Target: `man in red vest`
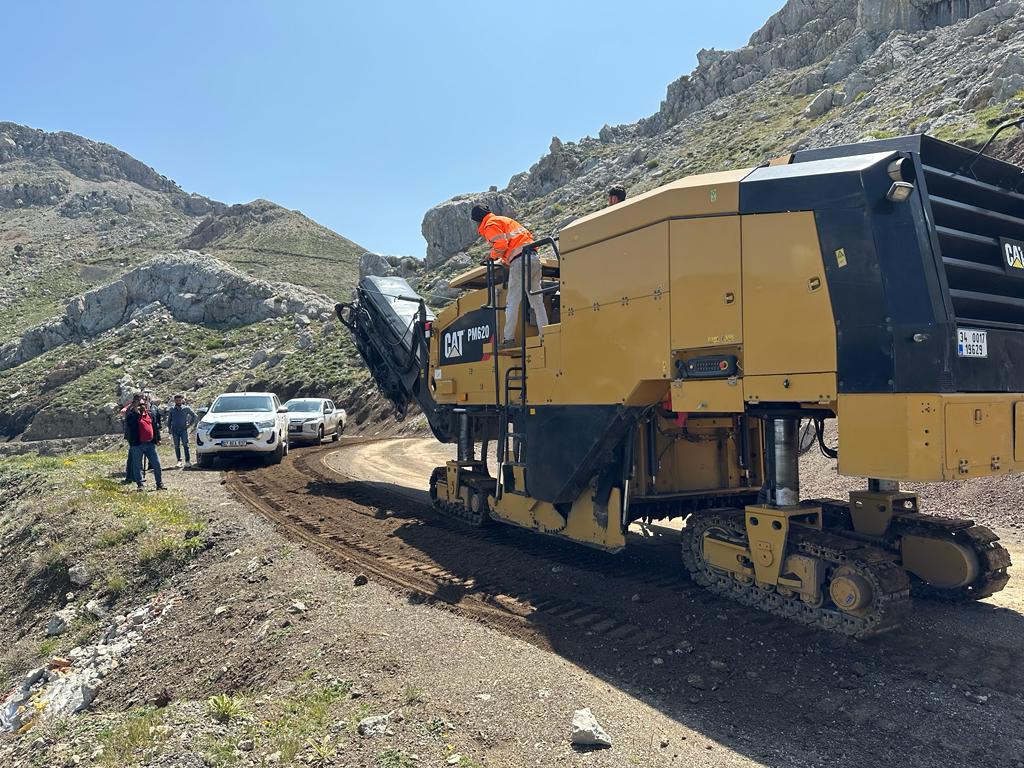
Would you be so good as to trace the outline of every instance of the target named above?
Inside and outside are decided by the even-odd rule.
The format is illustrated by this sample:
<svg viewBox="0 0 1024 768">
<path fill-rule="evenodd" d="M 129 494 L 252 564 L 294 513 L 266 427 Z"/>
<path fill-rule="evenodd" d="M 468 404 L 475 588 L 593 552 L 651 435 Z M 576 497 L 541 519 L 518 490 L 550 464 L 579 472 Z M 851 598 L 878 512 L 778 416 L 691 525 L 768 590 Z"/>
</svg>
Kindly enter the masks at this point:
<svg viewBox="0 0 1024 768">
<path fill-rule="evenodd" d="M 533 238 L 529 230 L 512 218 L 494 215 L 486 205 L 475 205 L 471 212 L 472 220 L 478 224 L 478 233 L 486 239 L 491 246 L 490 258 L 505 265 L 508 271 L 508 282 L 502 347 L 514 346 L 515 328 L 519 313 L 526 261 L 520 257 L 525 251 L 529 262 L 530 292 L 538 292 L 541 286 L 541 264 L 539 256 L 531 246 Z M 543 326 L 549 323 L 542 294 L 532 293 L 527 295 L 530 305 L 533 309 L 541 337 L 543 336 Z"/>
<path fill-rule="evenodd" d="M 133 397 L 132 405 L 126 413 L 126 433 L 130 447 L 130 465 L 138 491 L 143 491 L 142 462 L 144 455 L 148 460 L 149 464 L 153 471 L 157 490 L 164 490 L 161 467 L 156 447 L 161 441 L 159 429 L 159 420 L 155 419 L 153 413 L 142 395 L 138 394 Z"/>
</svg>

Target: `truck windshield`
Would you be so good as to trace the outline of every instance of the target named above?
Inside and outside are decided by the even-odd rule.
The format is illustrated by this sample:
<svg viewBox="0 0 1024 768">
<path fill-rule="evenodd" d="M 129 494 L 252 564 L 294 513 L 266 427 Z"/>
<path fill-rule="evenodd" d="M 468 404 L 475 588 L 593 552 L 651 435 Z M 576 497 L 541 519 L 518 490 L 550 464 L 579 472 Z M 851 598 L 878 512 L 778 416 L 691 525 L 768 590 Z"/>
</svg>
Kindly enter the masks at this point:
<svg viewBox="0 0 1024 768">
<path fill-rule="evenodd" d="M 268 396 L 236 395 L 223 395 L 218 397 L 211 409 L 211 413 L 252 412 L 273 412 L 272 399 Z"/>
<path fill-rule="evenodd" d="M 290 412 L 312 412 L 319 411 L 321 404 L 319 400 L 290 400 L 285 404 Z"/>
</svg>

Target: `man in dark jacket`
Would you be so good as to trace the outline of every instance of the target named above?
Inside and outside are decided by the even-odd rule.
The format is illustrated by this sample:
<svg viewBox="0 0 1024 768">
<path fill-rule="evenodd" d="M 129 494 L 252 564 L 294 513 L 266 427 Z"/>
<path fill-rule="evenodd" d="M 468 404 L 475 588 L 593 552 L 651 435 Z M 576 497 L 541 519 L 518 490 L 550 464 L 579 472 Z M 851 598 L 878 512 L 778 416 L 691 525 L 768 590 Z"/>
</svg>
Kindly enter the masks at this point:
<svg viewBox="0 0 1024 768">
<path fill-rule="evenodd" d="M 143 456 L 147 459 L 153 471 L 157 490 L 163 490 L 162 471 L 156 446 L 160 443 L 159 420 L 153 416 L 152 411 L 141 397 L 137 400 L 133 399 L 133 404 L 126 414 L 126 431 L 130 447 L 130 462 L 138 492 L 144 490 L 142 472 Z"/>
<path fill-rule="evenodd" d="M 142 399 L 142 394 L 136 393 L 129 402 L 122 407 L 120 414 L 124 439 L 128 442 L 129 436 L 127 414 L 138 406 Z M 126 466 L 125 477 L 121 484 L 126 485 L 134 483 L 134 472 L 132 466 L 132 455 L 130 443 L 129 444 L 126 461 Z"/>
<path fill-rule="evenodd" d="M 199 420 L 197 415 L 189 406 L 184 404 L 183 394 L 176 394 L 173 399 L 174 403 L 167 411 L 168 423 L 167 427 L 171 434 L 178 468 L 182 467 L 181 447 L 184 448 L 185 467 L 191 467 L 188 429 Z"/>
</svg>

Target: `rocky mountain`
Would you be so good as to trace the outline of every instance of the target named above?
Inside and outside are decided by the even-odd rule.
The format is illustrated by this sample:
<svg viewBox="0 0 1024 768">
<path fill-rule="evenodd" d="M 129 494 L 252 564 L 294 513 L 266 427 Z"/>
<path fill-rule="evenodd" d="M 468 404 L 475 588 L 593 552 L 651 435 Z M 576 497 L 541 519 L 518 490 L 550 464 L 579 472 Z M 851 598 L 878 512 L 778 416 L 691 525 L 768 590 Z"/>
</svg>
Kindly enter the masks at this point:
<svg viewBox="0 0 1024 768">
<path fill-rule="evenodd" d="M 347 297 L 355 285 L 360 257 L 368 251 L 364 248 L 304 216 L 265 200 L 256 200 L 251 203 L 231 206 L 205 217 L 181 243 L 182 247 L 213 255 L 230 263 L 251 275 L 269 280 L 283 280 L 310 287 L 339 299 Z"/>
<path fill-rule="evenodd" d="M 333 314 L 334 299 L 302 287 L 252 278 L 220 260 L 195 252 L 178 252 L 153 259 L 111 281 L 71 300 L 63 313 L 33 327 L 0 348 L 0 433 L 28 440 L 78 437 L 116 430 L 119 405 L 135 391 L 149 387 L 165 402 L 175 392 L 184 393 L 193 403 L 208 403 L 217 393 L 242 389 L 276 391 L 282 398 L 328 393 L 348 409 L 356 427 L 367 420 L 378 421 L 381 407 L 346 333 L 341 333 Z"/>
<path fill-rule="evenodd" d="M 374 255 L 297 213 L 261 200 L 231 207 L 191 193 L 121 151 L 69 134 L 40 131 L 0 122 L 0 314 L 0 434 L 34 437 L 110 427 L 105 408 L 131 386 L 175 387 L 201 399 L 221 387 L 272 386 L 284 395 L 324 388 L 366 420 L 377 405 L 346 334 L 338 332 L 323 307 L 347 295 L 359 274 L 401 274 L 435 304 L 454 296 L 447 280 L 483 255 L 468 210 L 477 199 L 545 234 L 603 205 L 607 186 L 623 182 L 632 195 L 694 173 L 752 166 L 796 149 L 923 132 L 976 147 L 1006 118 L 1024 114 L 1024 0 L 788 0 L 740 50 L 699 52 L 697 69 L 670 84 L 658 111 L 634 124 L 601 127 L 596 136 L 569 143 L 553 137 L 548 153 L 505 185 L 445 201 L 426 212 L 421 228 L 428 245 L 425 260 Z M 1010 130 L 990 151 L 1018 161 L 1024 158 L 1024 138 Z"/>
<path fill-rule="evenodd" d="M 1024 112 L 1024 5 L 1018 0 L 790 0 L 750 37 L 747 45 L 734 51 L 702 50 L 695 71 L 671 83 L 657 113 L 634 124 L 602 127 L 595 136 L 569 143 L 554 137 L 548 153 L 526 172 L 515 175 L 503 189 L 458 196 L 427 211 L 422 224 L 432 274 L 423 277 L 423 290 L 441 292 L 455 264 L 470 263 L 482 250 L 467 214 L 474 200 L 485 199 L 495 211 L 510 212 L 537 232 L 547 233 L 604 204 L 605 190 L 614 183 L 624 183 L 632 195 L 695 173 L 755 166 L 767 159 L 799 149 L 921 132 L 974 146 L 982 142 L 1003 119 Z M 1024 147 L 1017 131 L 1007 131 L 992 152 L 1018 160 Z"/>
<path fill-rule="evenodd" d="M 59 311 L 71 296 L 107 281 L 148 259 L 184 248 L 212 254 L 252 276 L 305 285 L 339 298 L 348 295 L 356 278 L 359 256 L 367 250 L 297 213 L 263 200 L 233 207 L 198 195 L 186 193 L 173 181 L 116 148 L 69 133 L 49 133 L 10 123 L 0 123 L 0 275 L 0 310 L 9 321 L 0 328 L 0 343 Z"/>
<path fill-rule="evenodd" d="M 184 191 L 173 181 L 116 148 L 67 133 L 49 133 L 10 123 L 0 123 L 0 384 L 0 440 L 20 436 L 28 440 L 96 434 L 117 428 L 112 414 L 131 390 L 148 385 L 163 399 L 180 390 L 199 404 L 225 389 L 268 387 L 286 396 L 327 392 L 363 421 L 377 405 L 347 334 L 333 334 L 332 303 L 351 294 L 365 249 L 301 215 L 264 200 L 231 206 Z"/>
</svg>

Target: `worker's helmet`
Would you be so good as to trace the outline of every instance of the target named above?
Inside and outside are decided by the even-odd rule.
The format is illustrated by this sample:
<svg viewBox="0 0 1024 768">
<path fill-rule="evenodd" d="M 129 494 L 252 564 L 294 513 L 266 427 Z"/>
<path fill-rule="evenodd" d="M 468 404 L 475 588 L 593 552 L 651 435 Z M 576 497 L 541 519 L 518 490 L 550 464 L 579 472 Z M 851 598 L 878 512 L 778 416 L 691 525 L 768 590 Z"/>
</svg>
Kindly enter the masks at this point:
<svg viewBox="0 0 1024 768">
<path fill-rule="evenodd" d="M 471 217 L 473 221 L 478 223 L 482 222 L 486 215 L 492 212 L 489 207 L 485 205 L 478 204 L 473 206 L 471 213 Z"/>
</svg>

